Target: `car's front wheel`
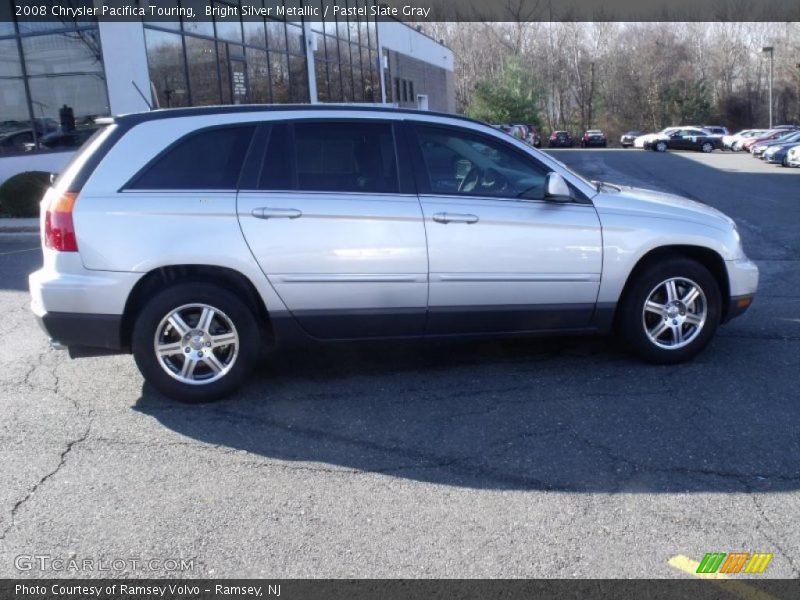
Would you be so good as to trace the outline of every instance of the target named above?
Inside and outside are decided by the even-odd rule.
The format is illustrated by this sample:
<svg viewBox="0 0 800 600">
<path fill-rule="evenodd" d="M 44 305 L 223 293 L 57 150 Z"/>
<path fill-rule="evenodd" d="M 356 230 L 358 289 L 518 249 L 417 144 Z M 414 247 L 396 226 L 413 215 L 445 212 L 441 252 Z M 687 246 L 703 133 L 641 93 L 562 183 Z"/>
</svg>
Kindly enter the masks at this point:
<svg viewBox="0 0 800 600">
<path fill-rule="evenodd" d="M 254 365 L 259 352 L 259 327 L 251 309 L 230 291 L 211 283 L 185 283 L 172 286 L 156 294 L 143 308 L 136 319 L 132 335 L 132 349 L 136 362 L 146 381 L 155 389 L 167 396 L 184 402 L 201 402 L 215 400 L 230 394 L 242 384 Z"/>
<path fill-rule="evenodd" d="M 709 142 L 704 142 L 706 143 L 703 143 L 701 148 L 702 152 L 707 153 L 708 153 L 712 152 L 714 148 L 713 146 L 714 145 Z"/>
<path fill-rule="evenodd" d="M 657 363 L 677 363 L 691 359 L 705 347 L 713 336 L 720 322 L 722 311 L 721 293 L 717 281 L 707 268 L 692 259 L 674 258 L 654 263 L 643 269 L 630 284 L 621 303 L 618 318 L 618 324 L 621 335 L 629 349 L 646 360 Z"/>
<path fill-rule="evenodd" d="M 658 152 L 664 152 L 667 150 L 667 146 L 666 142 L 662 141 L 660 141 L 655 144 L 654 149 Z"/>
</svg>

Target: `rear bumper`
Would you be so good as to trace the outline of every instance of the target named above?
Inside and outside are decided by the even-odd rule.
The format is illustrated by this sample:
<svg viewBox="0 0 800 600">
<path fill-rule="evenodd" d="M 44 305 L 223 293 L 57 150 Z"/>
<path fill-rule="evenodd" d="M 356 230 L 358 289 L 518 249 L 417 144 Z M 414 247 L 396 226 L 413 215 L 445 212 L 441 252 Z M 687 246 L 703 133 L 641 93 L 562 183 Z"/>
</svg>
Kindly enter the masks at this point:
<svg viewBox="0 0 800 600">
<path fill-rule="evenodd" d="M 79 313 L 45 313 L 36 315 L 37 320 L 42 328 L 51 340 L 51 344 L 71 348 L 76 347 L 99 348 L 117 351 L 123 351 L 121 332 L 122 315 L 114 315 Z"/>
</svg>

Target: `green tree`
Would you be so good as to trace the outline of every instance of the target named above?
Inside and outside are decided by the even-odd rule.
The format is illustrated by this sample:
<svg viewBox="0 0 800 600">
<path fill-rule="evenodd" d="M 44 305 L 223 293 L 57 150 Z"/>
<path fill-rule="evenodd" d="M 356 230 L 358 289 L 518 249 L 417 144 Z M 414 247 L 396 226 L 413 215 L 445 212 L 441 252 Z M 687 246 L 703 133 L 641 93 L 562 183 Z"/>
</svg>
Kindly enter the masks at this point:
<svg viewBox="0 0 800 600">
<path fill-rule="evenodd" d="M 665 106 L 669 122 L 679 124 L 702 124 L 710 119 L 713 111 L 710 92 L 705 81 L 696 82 L 680 81 L 675 82 L 668 87 L 665 94 Z"/>
<path fill-rule="evenodd" d="M 468 116 L 491 123 L 522 123 L 540 126 L 540 116 L 538 108 L 540 96 L 540 90 L 529 69 L 524 68 L 516 57 L 505 60 L 502 71 L 495 77 L 480 81 L 476 86 L 466 110 Z"/>
</svg>

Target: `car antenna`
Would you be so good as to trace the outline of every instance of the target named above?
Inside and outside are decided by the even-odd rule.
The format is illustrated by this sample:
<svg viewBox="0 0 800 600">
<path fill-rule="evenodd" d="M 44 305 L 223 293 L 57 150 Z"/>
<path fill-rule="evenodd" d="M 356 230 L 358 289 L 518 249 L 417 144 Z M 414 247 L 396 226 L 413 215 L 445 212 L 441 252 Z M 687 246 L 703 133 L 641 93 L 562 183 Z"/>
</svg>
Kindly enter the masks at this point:
<svg viewBox="0 0 800 600">
<path fill-rule="evenodd" d="M 151 111 L 153 110 L 153 107 L 136 83 L 132 79 L 131 83 L 143 100 L 148 107 L 148 110 Z"/>
</svg>

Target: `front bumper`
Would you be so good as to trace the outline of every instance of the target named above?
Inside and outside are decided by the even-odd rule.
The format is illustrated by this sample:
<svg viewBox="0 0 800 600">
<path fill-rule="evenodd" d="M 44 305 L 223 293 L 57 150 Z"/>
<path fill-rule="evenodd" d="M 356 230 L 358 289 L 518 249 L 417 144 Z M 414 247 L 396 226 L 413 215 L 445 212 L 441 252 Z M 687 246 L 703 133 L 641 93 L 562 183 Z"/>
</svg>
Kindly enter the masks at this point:
<svg viewBox="0 0 800 600">
<path fill-rule="evenodd" d="M 724 323 L 744 313 L 750 306 L 758 288 L 759 276 L 758 267 L 751 261 L 745 257 L 737 260 L 726 261 L 726 266 L 729 284 L 730 298 L 725 314 Z"/>
</svg>

